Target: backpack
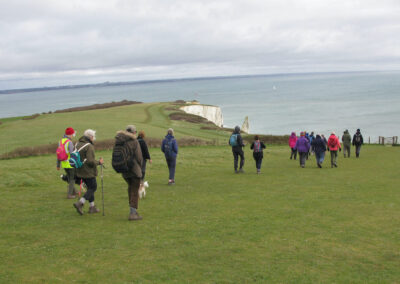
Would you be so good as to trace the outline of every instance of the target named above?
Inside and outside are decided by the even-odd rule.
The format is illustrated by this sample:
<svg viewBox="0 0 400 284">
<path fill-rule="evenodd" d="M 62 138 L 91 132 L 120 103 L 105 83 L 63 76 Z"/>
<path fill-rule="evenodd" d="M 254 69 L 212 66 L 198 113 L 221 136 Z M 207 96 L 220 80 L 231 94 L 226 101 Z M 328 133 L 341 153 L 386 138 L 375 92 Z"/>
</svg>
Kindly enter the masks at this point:
<svg viewBox="0 0 400 284">
<path fill-rule="evenodd" d="M 128 143 L 124 142 L 116 142 L 113 149 L 112 156 L 112 166 L 114 170 L 118 173 L 128 173 L 133 167 L 133 154 L 130 147 L 129 147 Z"/>
<path fill-rule="evenodd" d="M 173 153 L 173 139 L 169 139 L 169 141 L 168 139 L 166 144 L 165 142 L 164 149 L 164 153 L 166 157 L 167 158 L 171 158 Z"/>
<path fill-rule="evenodd" d="M 361 142 L 361 135 L 356 135 L 355 138 L 355 142 L 358 144 L 362 143 Z"/>
<path fill-rule="evenodd" d="M 230 138 L 229 143 L 232 147 L 238 146 L 237 138 L 238 134 L 232 134 Z"/>
<path fill-rule="evenodd" d="M 86 159 L 82 161 L 81 158 L 80 154 L 79 152 L 84 148 L 90 144 L 91 143 L 86 143 L 78 150 L 76 150 L 70 154 L 70 159 L 68 160 L 70 165 L 74 168 L 78 169 L 81 168 L 86 160 Z"/>
<path fill-rule="evenodd" d="M 72 140 L 67 139 L 63 144 L 61 139 L 58 147 L 56 151 L 57 156 L 57 160 L 60 161 L 64 161 L 68 160 L 68 155 L 65 149 L 65 145 L 69 142 Z"/>
<path fill-rule="evenodd" d="M 261 142 L 259 141 L 255 141 L 254 144 L 254 148 L 253 148 L 255 153 L 261 152 L 262 151 L 261 146 Z"/>
</svg>

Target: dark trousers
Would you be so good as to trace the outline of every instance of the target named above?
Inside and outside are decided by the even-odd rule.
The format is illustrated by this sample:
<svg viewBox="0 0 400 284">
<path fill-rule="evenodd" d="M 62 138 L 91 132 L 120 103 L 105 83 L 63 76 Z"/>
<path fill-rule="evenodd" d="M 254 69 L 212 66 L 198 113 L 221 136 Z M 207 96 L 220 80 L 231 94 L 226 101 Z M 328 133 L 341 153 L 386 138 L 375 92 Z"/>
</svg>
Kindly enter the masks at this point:
<svg viewBox="0 0 400 284">
<path fill-rule="evenodd" d="M 291 158 L 292 160 L 293 156 L 296 161 L 297 154 L 297 150 L 296 150 L 293 148 L 291 148 L 291 153 L 290 160 Z"/>
<path fill-rule="evenodd" d="M 330 150 L 332 151 L 330 151 L 331 157 L 331 166 L 337 165 L 337 150 L 335 151 Z"/>
<path fill-rule="evenodd" d="M 344 149 L 343 147 L 344 153 L 344 157 L 346 157 L 346 153 L 347 153 L 347 157 L 351 158 L 350 157 L 350 145 L 344 145 Z"/>
<path fill-rule="evenodd" d="M 140 178 L 132 177 L 130 178 L 124 178 L 128 185 L 128 194 L 130 208 L 131 207 L 138 209 L 139 193 L 140 182 L 141 180 Z"/>
<path fill-rule="evenodd" d="M 94 194 L 97 189 L 97 183 L 96 178 L 82 178 L 83 182 L 86 184 L 87 188 L 87 190 L 84 196 L 83 197 L 90 202 L 94 202 L 95 198 Z"/>
<path fill-rule="evenodd" d="M 355 145 L 356 151 L 356 157 L 358 158 L 360 154 L 361 146 L 362 145 Z"/>
<path fill-rule="evenodd" d="M 176 165 L 176 157 L 169 157 L 171 158 L 166 158 L 167 166 L 168 164 L 169 174 L 169 178 L 170 180 L 174 180 Z"/>
<path fill-rule="evenodd" d="M 68 192 L 67 190 L 68 195 L 74 195 L 76 193 L 75 186 L 75 168 L 64 168 L 65 172 L 66 172 L 68 187 Z"/>
<path fill-rule="evenodd" d="M 305 166 L 306 159 L 308 158 L 308 152 L 299 152 L 300 167 L 301 166 Z"/>
<path fill-rule="evenodd" d="M 259 158 L 255 158 L 256 166 L 256 167 L 259 171 L 261 168 L 262 161 L 263 157 L 257 157 Z"/>
<path fill-rule="evenodd" d="M 240 156 L 240 169 L 242 169 L 244 165 L 244 160 L 245 160 L 243 151 L 242 150 L 238 151 L 233 150 L 232 153 L 233 151 L 234 161 L 234 169 L 237 170 L 238 166 L 238 162 Z"/>
<path fill-rule="evenodd" d="M 148 160 L 144 159 L 142 165 L 142 179 L 143 181 L 145 177 L 146 167 L 147 161 Z"/>
</svg>

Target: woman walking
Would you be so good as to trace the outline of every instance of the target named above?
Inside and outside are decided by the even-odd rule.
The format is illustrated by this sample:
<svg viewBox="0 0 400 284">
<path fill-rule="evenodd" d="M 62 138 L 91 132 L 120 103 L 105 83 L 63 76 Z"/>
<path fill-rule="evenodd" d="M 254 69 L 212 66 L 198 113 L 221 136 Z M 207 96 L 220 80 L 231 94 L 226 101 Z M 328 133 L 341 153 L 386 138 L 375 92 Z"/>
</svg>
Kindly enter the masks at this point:
<svg viewBox="0 0 400 284">
<path fill-rule="evenodd" d="M 315 154 L 317 165 L 320 168 L 322 168 L 322 164 L 324 160 L 326 148 L 326 145 L 324 141 L 319 134 L 317 134 L 315 139 L 311 142 L 312 150 Z"/>
<path fill-rule="evenodd" d="M 290 137 L 289 140 L 289 146 L 291 149 L 291 153 L 290 158 L 291 160 L 294 156 L 294 160 L 296 160 L 297 155 L 297 151 L 295 150 L 294 149 L 295 146 L 297 141 L 297 137 L 295 133 L 296 132 L 292 132 Z"/>
<path fill-rule="evenodd" d="M 255 159 L 257 171 L 257 174 L 260 174 L 261 167 L 263 156 L 263 149 L 267 148 L 266 147 L 264 143 L 259 140 L 259 136 L 257 134 L 254 139 L 255 139 L 250 148 L 253 150 L 253 158 Z"/>
<path fill-rule="evenodd" d="M 299 152 L 300 159 L 299 157 L 300 163 L 300 165 L 303 169 L 305 166 L 305 162 L 307 158 L 310 147 L 310 143 L 308 139 L 305 136 L 305 132 L 301 132 L 301 136 L 300 137 L 297 141 L 295 147 L 293 148 Z"/>
<path fill-rule="evenodd" d="M 331 155 L 331 167 L 337 167 L 337 154 L 338 148 L 340 152 L 341 150 L 341 146 L 340 142 L 338 138 L 335 134 L 336 133 L 332 132 L 330 137 L 329 137 L 327 145 L 328 145 L 328 150 L 330 151 Z"/>
</svg>

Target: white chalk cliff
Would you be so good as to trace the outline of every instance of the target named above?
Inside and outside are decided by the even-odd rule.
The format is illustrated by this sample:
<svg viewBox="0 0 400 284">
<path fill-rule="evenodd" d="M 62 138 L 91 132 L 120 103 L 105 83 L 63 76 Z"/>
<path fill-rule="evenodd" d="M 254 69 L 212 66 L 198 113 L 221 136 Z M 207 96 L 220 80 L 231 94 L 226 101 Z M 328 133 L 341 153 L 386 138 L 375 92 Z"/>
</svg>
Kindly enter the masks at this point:
<svg viewBox="0 0 400 284">
<path fill-rule="evenodd" d="M 196 105 L 190 105 L 181 107 L 180 109 L 187 113 L 203 117 L 212 122 L 216 125 L 220 127 L 224 126 L 223 125 L 223 118 L 221 108 L 217 106 L 211 106 L 198 104 Z"/>
</svg>

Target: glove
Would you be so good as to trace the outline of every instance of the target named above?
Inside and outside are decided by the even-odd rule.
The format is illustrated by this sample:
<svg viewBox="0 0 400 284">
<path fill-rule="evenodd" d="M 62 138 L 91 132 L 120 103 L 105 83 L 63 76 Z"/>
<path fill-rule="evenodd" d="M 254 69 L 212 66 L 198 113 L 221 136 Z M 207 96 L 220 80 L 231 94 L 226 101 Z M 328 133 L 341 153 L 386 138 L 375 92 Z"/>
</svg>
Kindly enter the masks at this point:
<svg viewBox="0 0 400 284">
<path fill-rule="evenodd" d="M 327 149 L 328 153 L 330 151 L 328 147 Z"/>
<path fill-rule="evenodd" d="M 341 152 L 341 150 L 343 149 L 339 148 L 339 152 Z"/>
</svg>

